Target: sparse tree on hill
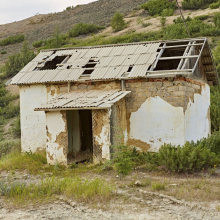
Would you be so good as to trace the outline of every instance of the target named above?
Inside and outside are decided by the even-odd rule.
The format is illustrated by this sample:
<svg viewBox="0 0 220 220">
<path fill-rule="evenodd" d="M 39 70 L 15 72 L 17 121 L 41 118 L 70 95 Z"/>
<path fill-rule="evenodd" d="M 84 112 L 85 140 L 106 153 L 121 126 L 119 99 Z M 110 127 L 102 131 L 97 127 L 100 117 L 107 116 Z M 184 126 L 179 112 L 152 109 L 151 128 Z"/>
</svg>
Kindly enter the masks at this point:
<svg viewBox="0 0 220 220">
<path fill-rule="evenodd" d="M 126 25 L 124 18 L 124 17 L 121 13 L 117 11 L 114 15 L 111 21 L 111 26 L 114 31 L 119 31 L 124 29 Z"/>
</svg>

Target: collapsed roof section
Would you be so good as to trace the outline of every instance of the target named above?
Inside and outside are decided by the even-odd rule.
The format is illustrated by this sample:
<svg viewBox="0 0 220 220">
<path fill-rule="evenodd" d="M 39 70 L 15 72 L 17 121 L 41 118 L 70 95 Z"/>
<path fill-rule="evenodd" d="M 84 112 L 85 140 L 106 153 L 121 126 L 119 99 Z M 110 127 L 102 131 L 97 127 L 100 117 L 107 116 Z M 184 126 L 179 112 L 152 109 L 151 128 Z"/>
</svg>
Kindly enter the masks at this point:
<svg viewBox="0 0 220 220">
<path fill-rule="evenodd" d="M 218 85 L 218 76 L 210 48 L 206 38 L 196 38 L 194 39 L 174 40 L 170 41 L 150 42 L 133 43 L 127 44 L 111 45 L 87 47 L 62 49 L 44 50 L 39 53 L 38 56 L 29 63 L 12 79 L 11 84 L 23 84 L 46 83 L 69 82 L 86 80 L 91 81 L 96 81 L 118 79 L 147 78 L 152 78 L 174 77 L 177 75 L 186 75 L 184 76 L 194 75 L 207 80 L 209 84 Z"/>
<path fill-rule="evenodd" d="M 129 91 L 123 91 L 114 89 L 112 90 L 79 90 L 66 93 L 63 93 L 54 98 L 48 102 L 43 104 L 37 108 L 35 108 L 35 111 L 49 111 L 66 110 L 75 109 L 73 110 L 79 109 L 77 110 L 84 109 L 110 109 L 113 104 L 121 99 L 131 92 Z"/>
</svg>

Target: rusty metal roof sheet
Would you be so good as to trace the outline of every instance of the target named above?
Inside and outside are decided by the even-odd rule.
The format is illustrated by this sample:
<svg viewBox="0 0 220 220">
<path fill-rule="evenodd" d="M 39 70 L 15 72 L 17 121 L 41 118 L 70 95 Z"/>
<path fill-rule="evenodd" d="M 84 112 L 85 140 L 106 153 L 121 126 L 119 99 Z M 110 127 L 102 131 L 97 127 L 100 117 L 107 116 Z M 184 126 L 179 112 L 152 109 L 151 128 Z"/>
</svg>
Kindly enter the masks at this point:
<svg viewBox="0 0 220 220">
<path fill-rule="evenodd" d="M 63 93 L 59 95 L 50 101 L 42 105 L 35 109 L 36 111 L 47 110 L 69 109 L 103 109 L 110 108 L 114 103 L 118 101 L 129 93 L 131 92 L 129 91 L 122 91 L 115 89 L 111 90 L 79 90 L 68 93 Z"/>
</svg>

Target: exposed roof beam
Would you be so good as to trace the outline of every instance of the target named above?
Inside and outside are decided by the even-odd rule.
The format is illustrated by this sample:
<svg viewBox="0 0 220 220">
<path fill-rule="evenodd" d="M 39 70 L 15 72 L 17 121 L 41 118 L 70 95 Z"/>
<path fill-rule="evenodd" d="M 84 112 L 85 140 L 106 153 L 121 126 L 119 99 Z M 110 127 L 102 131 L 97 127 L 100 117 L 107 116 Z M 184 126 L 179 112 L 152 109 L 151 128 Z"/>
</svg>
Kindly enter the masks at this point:
<svg viewBox="0 0 220 220">
<path fill-rule="evenodd" d="M 189 45 L 187 44 L 183 45 L 178 45 L 170 46 L 160 47 L 157 49 L 168 48 L 173 48 L 186 47 Z M 197 43 L 199 44 L 194 44 L 194 46 L 203 45 L 203 43 Z M 189 41 L 189 43 L 190 43 L 190 42 Z"/>
<path fill-rule="evenodd" d="M 198 55 L 193 55 L 189 56 L 180 56 L 166 57 L 162 57 L 158 59 L 160 60 L 166 60 L 179 59 L 193 58 L 197 58 L 200 56 Z"/>
</svg>

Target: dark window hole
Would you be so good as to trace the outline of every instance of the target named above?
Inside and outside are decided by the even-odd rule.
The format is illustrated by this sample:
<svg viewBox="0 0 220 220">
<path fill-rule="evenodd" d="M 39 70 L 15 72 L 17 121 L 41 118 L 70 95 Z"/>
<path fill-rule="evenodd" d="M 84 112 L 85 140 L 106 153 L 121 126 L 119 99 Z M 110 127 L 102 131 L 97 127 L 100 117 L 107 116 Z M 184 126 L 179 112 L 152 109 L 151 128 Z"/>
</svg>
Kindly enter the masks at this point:
<svg viewBox="0 0 220 220">
<path fill-rule="evenodd" d="M 44 64 L 44 67 L 41 68 L 41 70 L 56 69 L 58 64 L 61 64 L 63 61 L 67 56 L 57 56 L 51 61 L 46 62 L 45 66 Z"/>
</svg>

